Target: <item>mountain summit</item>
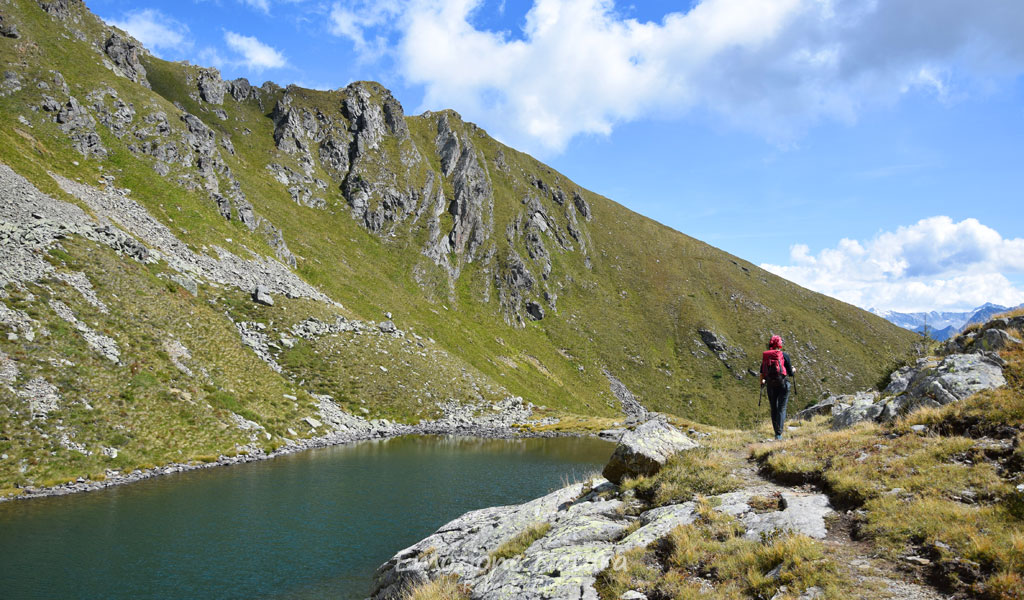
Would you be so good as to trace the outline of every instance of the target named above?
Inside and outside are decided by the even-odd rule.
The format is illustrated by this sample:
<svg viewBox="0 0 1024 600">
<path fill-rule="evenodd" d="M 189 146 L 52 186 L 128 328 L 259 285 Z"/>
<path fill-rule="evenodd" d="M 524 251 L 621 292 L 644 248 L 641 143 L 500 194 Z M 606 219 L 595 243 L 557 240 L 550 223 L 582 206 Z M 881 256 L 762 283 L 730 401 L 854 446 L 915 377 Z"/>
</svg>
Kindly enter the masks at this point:
<svg viewBox="0 0 1024 600">
<path fill-rule="evenodd" d="M 532 405 L 549 424 L 568 415 L 620 419 L 623 410 L 658 410 L 716 424 L 746 424 L 756 416 L 758 357 L 770 333 L 781 334 L 800 374 L 798 404 L 873 384 L 890 364 L 908 354 L 916 336 L 851 305 L 814 293 L 583 189 L 546 165 L 498 142 L 451 110 L 408 116 L 390 92 L 374 82 L 355 82 L 335 92 L 222 80 L 216 69 L 159 60 L 127 34 L 105 24 L 77 0 L 19 0 L 0 5 L 0 51 L 7 66 L 0 84 L 0 222 L 0 326 L 0 408 L 4 425 L 0 488 L 248 452 L 260 452 L 339 431 L 436 419 L 464 406 L 473 415 Z"/>
</svg>

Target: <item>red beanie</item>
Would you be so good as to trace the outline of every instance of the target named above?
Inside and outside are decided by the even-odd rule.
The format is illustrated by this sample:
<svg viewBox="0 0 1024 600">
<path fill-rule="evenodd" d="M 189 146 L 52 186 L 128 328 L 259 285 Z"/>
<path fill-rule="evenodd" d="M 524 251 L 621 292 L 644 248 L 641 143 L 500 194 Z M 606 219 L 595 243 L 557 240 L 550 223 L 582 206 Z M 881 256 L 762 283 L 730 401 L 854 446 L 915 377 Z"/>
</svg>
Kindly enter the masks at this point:
<svg viewBox="0 0 1024 600">
<path fill-rule="evenodd" d="M 777 335 L 773 335 L 770 340 L 769 347 L 771 349 L 781 349 L 782 345 L 782 341 L 781 337 Z"/>
</svg>

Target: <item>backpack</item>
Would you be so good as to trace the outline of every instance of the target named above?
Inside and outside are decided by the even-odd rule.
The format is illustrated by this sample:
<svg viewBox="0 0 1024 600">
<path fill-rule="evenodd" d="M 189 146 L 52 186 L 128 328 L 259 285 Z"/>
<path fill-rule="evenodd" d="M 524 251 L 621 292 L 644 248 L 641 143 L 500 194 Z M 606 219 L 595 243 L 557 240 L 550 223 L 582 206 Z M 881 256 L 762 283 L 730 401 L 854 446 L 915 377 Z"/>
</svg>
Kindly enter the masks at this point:
<svg viewBox="0 0 1024 600">
<path fill-rule="evenodd" d="M 761 375 L 768 383 L 781 384 L 787 375 L 785 364 L 784 354 L 782 350 L 768 350 L 763 353 Z"/>
</svg>

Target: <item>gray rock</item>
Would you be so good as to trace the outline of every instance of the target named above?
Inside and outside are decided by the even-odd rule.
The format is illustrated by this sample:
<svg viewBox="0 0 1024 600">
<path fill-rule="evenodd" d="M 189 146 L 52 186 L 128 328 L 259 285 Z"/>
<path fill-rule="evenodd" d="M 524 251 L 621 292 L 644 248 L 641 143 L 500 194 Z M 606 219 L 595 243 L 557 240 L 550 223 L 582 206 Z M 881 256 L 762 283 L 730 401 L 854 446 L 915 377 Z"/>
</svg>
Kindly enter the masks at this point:
<svg viewBox="0 0 1024 600">
<path fill-rule="evenodd" d="M 648 476 L 657 473 L 664 465 L 669 457 L 680 451 L 696 448 L 698 444 L 661 419 L 651 419 L 640 425 L 634 430 L 623 435 L 611 458 L 601 474 L 609 480 L 618 485 L 624 477 Z"/>
<path fill-rule="evenodd" d="M 744 538 L 757 540 L 764 534 L 776 531 L 790 531 L 818 539 L 824 539 L 828 533 L 824 517 L 833 512 L 827 497 L 822 494 L 807 495 L 783 491 L 782 498 L 784 510 L 765 513 L 748 512 L 740 519 L 746 530 Z"/>
<path fill-rule="evenodd" d="M 609 382 L 610 388 L 613 394 L 620 401 L 620 408 L 627 417 L 627 424 L 639 423 L 648 420 L 650 415 L 646 408 L 642 405 L 633 393 L 628 389 L 626 385 L 605 368 L 603 372 Z"/>
<path fill-rule="evenodd" d="M 47 14 L 63 19 L 70 17 L 70 6 L 75 5 L 82 5 L 82 0 L 38 0 L 39 5 Z"/>
<path fill-rule="evenodd" d="M 644 594 L 638 591 L 633 590 L 629 590 L 620 595 L 619 600 L 647 600 L 648 597 Z"/>
<path fill-rule="evenodd" d="M 107 150 L 103 145 L 99 135 L 95 131 L 95 120 L 73 95 L 57 114 L 56 120 L 61 130 L 68 134 L 72 141 L 73 148 L 86 157 L 106 158 Z"/>
<path fill-rule="evenodd" d="M 847 428 L 862 421 L 873 421 L 882 413 L 883 406 L 876 403 L 878 396 L 878 392 L 858 392 L 857 394 L 837 397 L 836 401 L 842 408 L 838 408 L 833 414 L 832 429 L 838 429 Z"/>
<path fill-rule="evenodd" d="M 104 45 L 104 50 L 118 70 L 121 75 L 148 88 L 150 87 L 145 68 L 139 59 L 140 53 L 144 53 L 145 49 L 133 38 L 123 35 L 117 31 L 113 31 Z"/>
<path fill-rule="evenodd" d="M 213 104 L 219 105 L 223 103 L 223 97 L 227 90 L 227 86 L 221 78 L 218 70 L 214 68 L 200 68 L 197 83 L 200 98 L 204 101 Z"/>
<path fill-rule="evenodd" d="M 841 405 L 837 401 L 837 396 L 830 396 L 830 397 L 800 411 L 793 415 L 793 420 L 808 420 L 816 416 L 823 415 L 833 415 L 836 408 Z"/>
<path fill-rule="evenodd" d="M 252 299 L 257 303 L 273 307 L 274 301 L 268 289 L 262 285 L 257 285 L 252 294 Z"/>
<path fill-rule="evenodd" d="M 696 502 L 686 502 L 686 503 L 661 507 L 646 511 L 639 517 L 642 526 L 618 542 L 617 547 L 623 551 L 646 546 L 663 537 L 677 527 L 692 524 L 698 517 Z"/>
<path fill-rule="evenodd" d="M 538 321 L 543 319 L 545 315 L 543 308 L 539 303 L 532 301 L 526 302 L 526 309 L 527 313 L 532 320 Z"/>
<path fill-rule="evenodd" d="M 589 205 L 578 190 L 573 193 L 573 201 L 574 205 L 580 214 L 589 222 L 592 218 L 592 213 Z"/>
<path fill-rule="evenodd" d="M 575 484 L 524 504 L 502 507 L 495 507 L 469 512 L 448 523 L 420 542 L 398 553 L 376 571 L 371 597 L 377 600 L 398 598 L 406 586 L 413 585 L 444 575 L 456 575 L 465 582 L 476 579 L 488 565 L 488 554 L 533 524 L 553 521 L 560 510 L 566 510 L 583 489 L 583 484 Z"/>
<path fill-rule="evenodd" d="M 383 333 L 390 334 L 394 334 L 398 332 L 398 329 L 395 325 L 391 320 L 387 320 L 378 324 L 378 329 Z"/>
<path fill-rule="evenodd" d="M 1006 382 L 1002 373 L 1001 360 L 987 353 L 952 354 L 940 359 L 921 359 L 913 367 L 904 367 L 895 372 L 882 400 L 878 401 L 876 392 L 862 392 L 852 396 L 835 397 L 837 405 L 833 413 L 833 429 L 842 429 L 862 421 L 889 421 L 921 407 L 937 407 L 962 400 L 978 392 L 1003 386 Z M 997 332 L 992 339 L 1005 340 L 1000 334 L 1006 333 L 998 329 L 989 329 L 984 333 Z"/>
<path fill-rule="evenodd" d="M 17 39 L 21 37 L 19 32 L 15 23 L 10 20 L 10 18 L 4 15 L 0 14 L 0 36 L 1 36 L 13 39 Z"/>
<path fill-rule="evenodd" d="M 998 351 L 1013 345 L 1020 345 L 1022 341 L 1012 336 L 1002 329 L 991 328 L 984 331 L 980 338 L 976 341 L 974 346 L 977 352 L 984 351 Z"/>
</svg>

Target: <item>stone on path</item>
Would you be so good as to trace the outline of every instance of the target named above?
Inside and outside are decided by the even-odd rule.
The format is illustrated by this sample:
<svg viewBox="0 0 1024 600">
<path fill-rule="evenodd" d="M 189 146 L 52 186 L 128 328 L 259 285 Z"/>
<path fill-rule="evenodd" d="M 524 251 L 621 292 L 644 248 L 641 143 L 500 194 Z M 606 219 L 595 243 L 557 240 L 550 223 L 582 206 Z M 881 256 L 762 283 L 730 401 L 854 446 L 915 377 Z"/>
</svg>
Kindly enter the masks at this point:
<svg viewBox="0 0 1024 600">
<path fill-rule="evenodd" d="M 642 423 L 634 430 L 624 434 L 602 474 L 609 481 L 618 484 L 626 477 L 649 476 L 658 472 L 672 455 L 678 452 L 695 448 L 700 446 L 677 429 L 661 419 L 655 418 Z"/>
</svg>

